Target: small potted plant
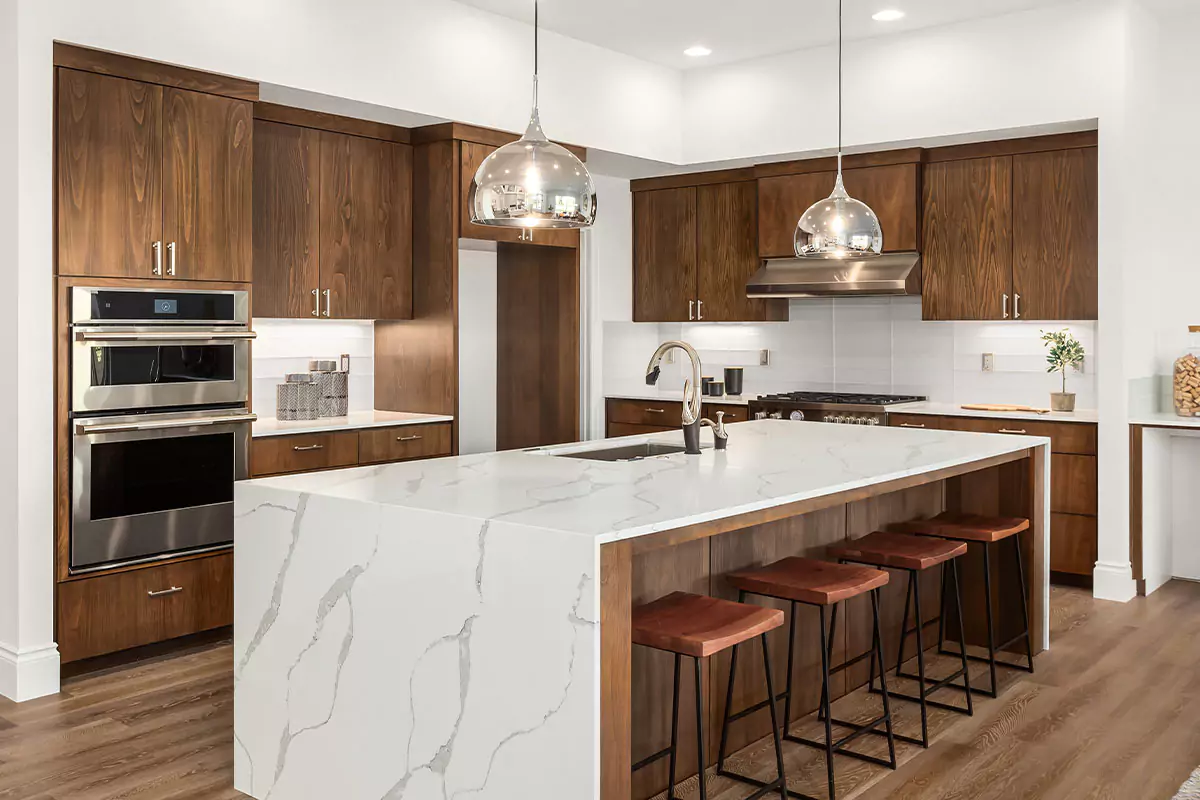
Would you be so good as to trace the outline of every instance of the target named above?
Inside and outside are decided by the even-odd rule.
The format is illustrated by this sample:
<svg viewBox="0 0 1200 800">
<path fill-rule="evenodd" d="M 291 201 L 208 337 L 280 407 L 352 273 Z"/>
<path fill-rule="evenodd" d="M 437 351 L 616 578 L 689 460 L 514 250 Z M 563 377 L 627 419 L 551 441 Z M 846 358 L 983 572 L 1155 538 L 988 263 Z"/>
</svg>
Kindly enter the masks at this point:
<svg viewBox="0 0 1200 800">
<path fill-rule="evenodd" d="M 1041 338 L 1045 346 L 1050 348 L 1047 356 L 1048 372 L 1060 372 L 1062 376 L 1062 392 L 1051 392 L 1051 410 L 1056 411 L 1074 412 L 1076 395 L 1066 391 L 1066 374 L 1069 367 L 1078 371 L 1084 359 L 1085 353 L 1082 345 L 1071 333 L 1069 329 L 1054 332 L 1042 332 Z"/>
</svg>

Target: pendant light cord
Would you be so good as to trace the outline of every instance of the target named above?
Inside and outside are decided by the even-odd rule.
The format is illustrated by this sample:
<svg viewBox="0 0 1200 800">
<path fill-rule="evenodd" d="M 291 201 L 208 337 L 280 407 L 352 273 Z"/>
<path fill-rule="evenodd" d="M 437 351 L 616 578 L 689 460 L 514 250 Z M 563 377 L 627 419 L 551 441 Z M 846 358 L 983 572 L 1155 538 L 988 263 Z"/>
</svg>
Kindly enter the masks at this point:
<svg viewBox="0 0 1200 800">
<path fill-rule="evenodd" d="M 534 72 L 535 80 L 538 75 L 538 55 L 539 33 L 538 6 L 538 0 L 535 0 L 534 27 Z"/>
<path fill-rule="evenodd" d="M 839 0 L 838 5 L 838 174 L 841 178 L 842 140 L 843 111 L 842 107 L 843 99 L 843 0 Z"/>
</svg>

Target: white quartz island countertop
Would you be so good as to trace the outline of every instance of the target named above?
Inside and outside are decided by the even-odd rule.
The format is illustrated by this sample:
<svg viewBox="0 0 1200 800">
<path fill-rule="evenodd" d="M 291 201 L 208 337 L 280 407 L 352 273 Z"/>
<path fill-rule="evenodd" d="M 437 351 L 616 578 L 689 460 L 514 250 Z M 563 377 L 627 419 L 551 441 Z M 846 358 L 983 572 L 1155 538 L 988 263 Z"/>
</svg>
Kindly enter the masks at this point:
<svg viewBox="0 0 1200 800">
<path fill-rule="evenodd" d="M 613 463 L 559 455 L 643 439 L 683 443 L 679 432 L 526 451 L 492 453 L 240 482 L 235 489 L 235 786 L 255 798 L 505 798 L 599 798 L 600 551 L 606 543 L 915 476 L 1050 445 L 1041 438 L 765 420 L 731 425 L 729 449 Z"/>
</svg>

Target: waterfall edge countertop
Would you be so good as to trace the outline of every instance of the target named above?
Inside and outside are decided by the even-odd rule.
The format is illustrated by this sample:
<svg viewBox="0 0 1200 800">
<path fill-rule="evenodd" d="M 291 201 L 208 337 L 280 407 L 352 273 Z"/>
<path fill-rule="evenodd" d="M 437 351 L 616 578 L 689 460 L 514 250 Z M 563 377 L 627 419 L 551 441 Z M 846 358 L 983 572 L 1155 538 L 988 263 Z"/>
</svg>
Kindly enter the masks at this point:
<svg viewBox="0 0 1200 800">
<path fill-rule="evenodd" d="M 332 432 L 380 427 L 387 427 L 445 422 L 453 422 L 453 416 L 421 413 L 372 410 L 365 411 L 353 411 L 344 416 L 319 418 L 312 420 L 304 420 L 286 421 L 275 418 L 260 418 L 252 424 L 252 438 L 258 438 L 287 435 Z"/>
<path fill-rule="evenodd" d="M 554 455 L 644 441 L 682 445 L 681 431 L 524 451 L 471 455 L 245 481 L 235 485 L 234 605 L 235 787 L 258 800 L 317 800 L 378 797 L 627 800 L 629 744 L 611 726 L 632 718 L 628 683 L 613 689 L 627 655 L 633 568 L 630 539 L 669 529 L 685 536 L 705 530 L 703 523 L 818 497 L 814 505 L 855 502 L 897 490 L 896 478 L 987 470 L 999 460 L 1032 457 L 1046 468 L 1016 470 L 1030 481 L 1031 508 L 1040 513 L 1030 589 L 1038 641 L 1047 634 L 1049 439 L 1033 437 L 766 420 L 731 424 L 729 450 L 716 453 L 706 431 L 700 456 L 669 455 L 628 462 L 607 462 Z M 819 546 L 820 528 L 796 523 L 789 534 Z M 730 519 L 739 528 L 721 536 L 759 536 L 761 530 Z M 704 541 L 681 544 L 675 554 L 694 553 Z"/>
</svg>

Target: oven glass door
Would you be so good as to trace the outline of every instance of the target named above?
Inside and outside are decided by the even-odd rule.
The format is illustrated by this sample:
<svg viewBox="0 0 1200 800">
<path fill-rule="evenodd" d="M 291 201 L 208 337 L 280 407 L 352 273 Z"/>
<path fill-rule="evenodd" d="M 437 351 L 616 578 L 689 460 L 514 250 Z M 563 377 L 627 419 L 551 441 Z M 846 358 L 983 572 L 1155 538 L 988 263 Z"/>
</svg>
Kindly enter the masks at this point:
<svg viewBox="0 0 1200 800">
<path fill-rule="evenodd" d="M 71 568 L 77 570 L 225 544 L 232 541 L 234 481 L 246 477 L 246 458 L 250 426 L 246 423 L 209 423 L 197 415 L 195 425 L 157 427 L 154 418 L 119 417 L 132 429 L 102 432 L 105 427 L 121 428 L 109 418 L 96 421 L 92 432 L 77 433 L 73 439 Z M 178 414 L 168 421 L 179 423 Z"/>
<path fill-rule="evenodd" d="M 186 337 L 161 333 L 121 334 L 124 338 L 101 332 L 78 332 L 72 354 L 73 410 L 78 413 L 187 406 L 244 403 L 248 397 L 248 369 L 249 349 L 248 334 L 203 333 Z"/>
</svg>

